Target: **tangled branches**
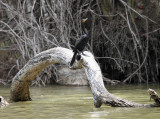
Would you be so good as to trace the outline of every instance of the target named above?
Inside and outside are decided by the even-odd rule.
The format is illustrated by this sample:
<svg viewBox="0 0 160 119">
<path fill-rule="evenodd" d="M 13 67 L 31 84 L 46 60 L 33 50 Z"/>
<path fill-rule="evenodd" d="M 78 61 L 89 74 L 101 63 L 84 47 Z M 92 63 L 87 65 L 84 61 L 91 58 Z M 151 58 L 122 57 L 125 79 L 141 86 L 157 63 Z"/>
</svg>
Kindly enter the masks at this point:
<svg viewBox="0 0 160 119">
<path fill-rule="evenodd" d="M 154 82 L 158 81 L 159 71 L 159 37 L 158 35 L 160 31 L 159 26 L 159 19 L 155 19 L 151 20 L 150 14 L 144 12 L 147 10 L 140 9 L 142 11 L 139 11 L 139 4 L 140 4 L 139 0 L 132 0 L 132 2 L 128 2 L 125 0 L 111 0 L 107 1 L 103 0 L 98 1 L 96 0 L 72 0 L 68 1 L 54 0 L 16 0 L 0 0 L 0 19 L 0 30 L 1 38 L 6 39 L 10 41 L 12 45 L 16 46 L 16 54 L 14 68 L 16 65 L 17 71 L 32 57 L 44 50 L 57 46 L 62 46 L 71 49 L 75 41 L 79 36 L 83 34 L 81 26 L 81 19 L 84 17 L 89 17 L 90 22 L 88 24 L 91 30 L 91 35 L 90 46 L 88 49 L 92 51 L 95 55 L 100 63 L 103 73 L 110 78 L 117 79 L 116 77 L 110 75 L 116 75 L 121 78 L 124 82 L 132 82 L 130 81 L 139 82 Z M 149 9 L 151 5 L 156 5 L 157 3 L 152 2 L 147 4 L 145 9 Z M 45 82 L 47 81 L 42 81 L 43 73 L 39 78 L 39 82 Z M 117 71 L 123 76 L 121 77 L 114 73 Z M 142 2 L 141 1 L 141 9 L 145 3 Z M 48 72 L 53 68 L 47 68 Z M 51 75 L 47 74 L 48 78 L 51 78 Z M 156 12 L 153 14 L 158 16 Z M 124 80 L 122 79 L 127 78 Z"/>
<path fill-rule="evenodd" d="M 102 52 L 99 57 L 103 56 L 102 62 L 104 62 L 105 57 L 106 66 L 102 63 L 103 69 L 107 71 L 111 70 L 113 73 L 113 75 L 116 75 L 121 78 L 125 78 L 126 77 L 127 78 L 123 80 L 124 83 L 129 82 L 140 82 L 138 83 L 145 82 L 154 82 L 158 81 L 159 69 L 158 64 L 159 57 L 150 54 L 151 51 L 154 52 L 156 51 L 151 48 L 157 49 L 156 50 L 160 48 L 154 45 L 159 44 L 158 37 L 150 35 L 148 31 L 155 31 L 156 28 L 156 33 L 154 34 L 158 34 L 159 30 L 159 24 L 154 21 L 147 16 L 141 14 L 134 9 L 125 2 L 123 0 L 119 0 L 122 6 L 116 12 L 116 16 L 112 17 L 112 19 L 107 25 L 103 22 L 100 23 L 101 26 L 102 36 L 103 37 L 107 39 L 107 42 L 106 40 L 98 39 L 101 40 L 101 44 L 97 41 L 101 46 L 96 45 L 98 49 L 99 47 L 100 52 L 98 53 Z M 149 63 L 151 58 L 153 61 L 153 57 L 155 57 L 156 61 L 154 65 Z M 117 75 L 115 71 L 117 71 L 117 70 L 122 72 L 123 76 Z M 157 44 L 152 45 L 149 43 L 153 41 L 154 38 L 156 43 Z M 158 29 L 157 27 L 153 27 L 153 24 L 158 26 Z M 151 5 L 155 4 L 157 3 L 151 3 L 153 4 Z M 153 70 L 155 71 L 151 71 L 151 69 Z M 112 72 L 108 72 L 106 73 L 110 73 Z M 154 67 L 155 69 L 152 68 Z M 133 80 L 130 79 L 135 79 Z"/>
</svg>

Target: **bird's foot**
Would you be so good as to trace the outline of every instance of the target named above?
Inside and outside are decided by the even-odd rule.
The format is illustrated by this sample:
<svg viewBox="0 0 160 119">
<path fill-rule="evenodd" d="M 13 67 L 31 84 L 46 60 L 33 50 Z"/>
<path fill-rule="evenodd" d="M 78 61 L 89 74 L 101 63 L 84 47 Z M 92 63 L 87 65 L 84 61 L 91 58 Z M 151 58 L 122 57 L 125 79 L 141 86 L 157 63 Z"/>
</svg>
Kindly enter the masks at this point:
<svg viewBox="0 0 160 119">
<path fill-rule="evenodd" d="M 89 57 L 89 56 L 85 54 L 82 52 L 82 55 Z"/>
<path fill-rule="evenodd" d="M 81 54 L 85 56 L 89 57 L 89 56 L 85 54 L 77 49 L 78 54 Z"/>
</svg>

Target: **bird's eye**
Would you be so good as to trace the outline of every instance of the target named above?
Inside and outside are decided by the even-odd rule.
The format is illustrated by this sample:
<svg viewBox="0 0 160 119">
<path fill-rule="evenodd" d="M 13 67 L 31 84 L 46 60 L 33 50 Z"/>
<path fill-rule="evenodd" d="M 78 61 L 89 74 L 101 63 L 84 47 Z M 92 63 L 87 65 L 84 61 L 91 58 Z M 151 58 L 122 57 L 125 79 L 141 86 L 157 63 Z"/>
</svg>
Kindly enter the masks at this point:
<svg viewBox="0 0 160 119">
<path fill-rule="evenodd" d="M 0 103 L 2 99 L 0 97 Z"/>
</svg>

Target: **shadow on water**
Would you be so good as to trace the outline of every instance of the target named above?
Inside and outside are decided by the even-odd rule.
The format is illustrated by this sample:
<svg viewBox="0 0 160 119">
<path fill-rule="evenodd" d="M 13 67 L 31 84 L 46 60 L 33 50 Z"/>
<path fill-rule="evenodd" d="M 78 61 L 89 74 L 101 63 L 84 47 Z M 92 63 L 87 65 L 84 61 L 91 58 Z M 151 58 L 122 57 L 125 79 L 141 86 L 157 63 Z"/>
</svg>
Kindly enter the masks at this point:
<svg viewBox="0 0 160 119">
<path fill-rule="evenodd" d="M 51 119 L 55 118 L 58 119 L 118 119 L 122 118 L 137 119 L 149 119 L 151 118 L 158 119 L 159 117 L 160 108 L 122 108 L 112 107 L 104 105 L 100 108 L 94 108 L 93 104 L 93 100 L 91 92 L 90 87 L 84 86 L 80 87 L 68 86 L 62 86 L 52 85 L 54 86 L 40 87 L 32 87 L 30 88 L 31 94 L 33 101 L 21 102 L 12 103 L 8 106 L 2 109 L 0 109 L 0 119 L 11 119 L 9 118 L 16 119 L 24 118 L 27 119 L 40 119 L 44 118 Z M 109 91 L 110 92 L 118 96 L 123 98 L 141 103 L 154 103 L 149 101 L 149 97 L 147 93 L 147 89 L 149 88 L 153 88 L 154 89 L 160 94 L 160 89 L 159 85 L 118 85 L 114 86 L 106 86 Z M 10 87 L 2 87 L 1 85 L 0 90 L 0 95 L 1 95 L 7 100 L 9 100 L 10 91 Z"/>
</svg>

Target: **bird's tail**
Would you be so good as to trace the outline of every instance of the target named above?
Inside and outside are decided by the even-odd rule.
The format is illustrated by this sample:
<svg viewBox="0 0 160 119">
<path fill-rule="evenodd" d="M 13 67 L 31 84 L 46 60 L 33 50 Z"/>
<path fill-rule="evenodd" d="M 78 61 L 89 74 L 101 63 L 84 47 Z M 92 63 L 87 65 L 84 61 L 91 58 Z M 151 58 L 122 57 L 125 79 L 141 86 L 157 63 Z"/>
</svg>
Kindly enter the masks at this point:
<svg viewBox="0 0 160 119">
<path fill-rule="evenodd" d="M 75 51 L 71 61 L 70 66 L 72 66 L 75 61 L 75 56 L 76 58 L 77 51 Z"/>
</svg>

